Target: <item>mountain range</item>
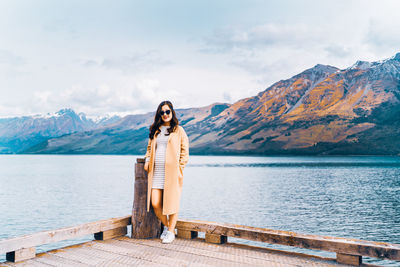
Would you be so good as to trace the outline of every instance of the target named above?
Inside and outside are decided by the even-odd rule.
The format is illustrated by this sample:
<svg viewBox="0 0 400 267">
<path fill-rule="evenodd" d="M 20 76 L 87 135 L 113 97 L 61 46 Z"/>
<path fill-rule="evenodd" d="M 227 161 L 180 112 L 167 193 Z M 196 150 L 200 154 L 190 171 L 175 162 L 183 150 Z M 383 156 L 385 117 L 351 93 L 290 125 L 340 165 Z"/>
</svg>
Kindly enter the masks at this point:
<svg viewBox="0 0 400 267">
<path fill-rule="evenodd" d="M 208 106 L 176 110 L 179 121 L 189 136 L 190 154 L 251 155 L 400 155 L 400 52 L 393 57 L 376 62 L 358 61 L 348 68 L 340 69 L 333 66 L 318 64 L 288 79 L 278 81 L 256 95 L 242 99 L 234 103 L 214 103 Z M 64 109 L 46 116 L 29 116 L 0 119 L 0 153 L 49 154 L 57 153 L 70 154 L 144 154 L 147 142 L 149 129 L 154 117 L 154 112 L 136 115 L 107 117 L 96 120 L 89 119 L 82 113 L 77 114 L 71 109 Z"/>
</svg>

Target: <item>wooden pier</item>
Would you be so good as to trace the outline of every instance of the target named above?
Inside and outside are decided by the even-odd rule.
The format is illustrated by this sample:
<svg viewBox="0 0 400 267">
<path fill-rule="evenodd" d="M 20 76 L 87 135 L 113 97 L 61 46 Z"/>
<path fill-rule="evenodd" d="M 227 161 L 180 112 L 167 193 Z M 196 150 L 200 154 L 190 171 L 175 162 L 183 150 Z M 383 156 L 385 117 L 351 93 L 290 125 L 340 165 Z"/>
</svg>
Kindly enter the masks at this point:
<svg viewBox="0 0 400 267">
<path fill-rule="evenodd" d="M 400 245 L 387 243 L 335 237 L 302 234 L 291 232 L 226 223 L 210 222 L 198 220 L 178 220 L 176 227 L 177 237 L 171 244 L 163 244 L 159 238 L 162 226 L 153 211 L 146 212 L 147 175 L 143 169 L 144 159 L 138 159 L 135 168 L 135 194 L 132 215 L 104 220 L 53 230 L 40 232 L 23 236 L 0 240 L 0 254 L 6 254 L 7 261 L 0 263 L 0 266 L 350 266 L 373 266 L 361 263 L 364 256 L 400 261 Z M 229 237 L 309 249 L 327 251 L 336 253 L 336 258 L 325 258 L 303 254 L 228 242 Z M 95 240 L 79 244 L 36 254 L 36 246 L 79 237 L 92 234 Z M 127 228 L 131 224 L 132 235 L 127 237 Z M 198 232 L 205 233 L 205 238 L 198 238 Z"/>
<path fill-rule="evenodd" d="M 219 244 L 208 243 L 203 239 L 190 240 L 181 238 L 177 238 L 170 244 L 162 244 L 159 239 L 133 239 L 127 236 L 101 241 L 92 241 L 59 249 L 54 250 L 44 253 L 37 254 L 35 258 L 23 261 L 18 263 L 8 262 L 0 264 L 0 266 L 232 266 L 329 266 L 345 266 L 340 264 L 336 264 L 334 260 L 326 260 L 309 257 L 304 257 L 294 254 L 286 253 L 242 245 L 232 244 L 227 243 L 218 245 Z"/>
</svg>

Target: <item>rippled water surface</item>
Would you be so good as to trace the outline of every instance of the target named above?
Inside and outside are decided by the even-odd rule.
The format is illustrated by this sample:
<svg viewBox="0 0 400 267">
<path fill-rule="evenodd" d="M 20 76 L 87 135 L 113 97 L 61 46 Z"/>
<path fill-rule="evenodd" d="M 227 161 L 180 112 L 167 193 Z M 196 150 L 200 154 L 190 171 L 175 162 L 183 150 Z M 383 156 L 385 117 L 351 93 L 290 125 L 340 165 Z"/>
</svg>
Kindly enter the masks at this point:
<svg viewBox="0 0 400 267">
<path fill-rule="evenodd" d="M 395 243 L 400 244 L 400 158 L 396 157 L 245 157 L 213 156 L 190 156 L 190 160 L 184 171 L 184 181 L 179 218 L 221 222 L 225 222 L 304 233 L 354 238 Z M 0 239 L 13 237 L 45 230 L 55 229 L 108 218 L 129 215 L 132 210 L 134 178 L 134 164 L 138 156 L 66 155 L 0 155 Z M 322 252 L 276 246 L 231 238 L 232 241 L 310 253 L 323 256 L 334 257 L 333 253 Z M 93 236 L 86 236 L 78 239 L 64 241 L 37 247 L 38 252 L 75 243 L 91 240 Z M 366 258 L 365 262 L 388 266 L 400 266 L 399 263 Z M 0 255 L 0 262 L 5 260 L 5 255 Z"/>
</svg>

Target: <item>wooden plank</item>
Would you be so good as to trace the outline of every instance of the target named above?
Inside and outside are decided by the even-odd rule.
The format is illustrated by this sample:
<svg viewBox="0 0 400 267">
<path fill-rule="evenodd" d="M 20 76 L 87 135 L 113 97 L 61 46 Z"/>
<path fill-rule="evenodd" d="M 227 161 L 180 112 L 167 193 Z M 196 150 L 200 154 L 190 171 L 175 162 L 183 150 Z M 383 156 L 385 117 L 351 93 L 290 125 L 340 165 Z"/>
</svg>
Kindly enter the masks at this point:
<svg viewBox="0 0 400 267">
<path fill-rule="evenodd" d="M 24 261 L 13 263 L 15 262 L 7 262 L 5 263 L 9 265 L 3 265 L 6 266 L 10 266 L 27 267 L 49 267 L 49 265 L 46 265 L 42 263 L 35 261 L 35 257 L 34 259 L 28 259 Z M 1 263 L 0 266 L 3 266 Z"/>
<path fill-rule="evenodd" d="M 87 265 L 79 262 L 77 261 L 71 260 L 61 257 L 57 256 L 57 254 L 47 253 L 41 253 L 36 255 L 35 261 L 44 264 L 48 266 L 67 267 L 73 266 L 76 267 L 87 267 Z"/>
<path fill-rule="evenodd" d="M 94 239 L 97 240 L 106 240 L 111 239 L 115 237 L 121 236 L 125 236 L 127 233 L 127 227 L 125 226 L 126 227 L 121 227 L 105 231 L 99 232 L 94 234 Z"/>
<path fill-rule="evenodd" d="M 24 260 L 34 258 L 36 255 L 36 249 L 35 247 L 31 247 L 29 248 L 24 248 L 14 251 L 6 253 L 6 258 L 8 261 L 15 262 L 23 261 Z"/>
<path fill-rule="evenodd" d="M 178 229 L 177 232 L 177 236 L 180 238 L 190 239 L 197 238 L 198 236 L 198 232 L 194 231 L 187 231 L 182 229 Z"/>
<path fill-rule="evenodd" d="M 198 238 L 191 240 L 176 238 L 173 243 L 175 245 L 180 246 L 184 249 L 191 247 L 208 251 L 221 252 L 234 255 L 244 254 L 248 257 L 262 259 L 272 261 L 276 260 L 282 263 L 291 264 L 296 263 L 296 265 L 305 266 L 315 266 L 314 262 L 321 262 L 324 264 L 335 264 L 335 266 L 343 266 L 340 264 L 336 264 L 336 259 L 290 251 L 286 251 L 263 247 L 245 244 L 235 243 L 232 242 L 223 244 L 224 245 L 210 243 L 206 243 L 204 238 Z M 129 240 L 127 237 L 119 237 L 118 240 Z M 176 250 L 182 250 L 178 246 Z"/>
<path fill-rule="evenodd" d="M 229 243 L 218 245 L 201 241 L 197 239 L 192 240 L 176 238 L 172 243 L 166 245 L 151 239 L 131 239 L 124 237 L 122 237 L 117 240 L 123 240 L 127 242 L 156 248 L 166 250 L 165 254 L 175 258 L 185 259 L 189 259 L 191 263 L 195 262 L 198 263 L 209 264 L 213 266 L 280 266 L 284 267 L 295 266 L 331 266 L 336 263 L 333 261 L 324 261 L 306 257 L 290 256 L 277 253 L 261 252 L 253 252 L 243 248 L 230 246 Z M 338 264 L 337 266 L 342 266 L 344 265 Z"/>
<path fill-rule="evenodd" d="M 233 247 L 233 244 L 225 244 L 221 245 L 211 244 L 199 239 L 191 240 L 177 238 L 172 244 L 162 244 L 159 239 L 133 239 L 126 236 L 116 238 L 104 241 L 91 241 L 81 244 L 69 246 L 61 249 L 57 249 L 44 253 L 38 254 L 34 260 L 30 260 L 14 266 L 109 266 L 193 266 L 278 266 L 282 267 L 299 266 L 333 266 L 334 262 L 330 261 L 319 261 L 305 257 L 291 256 L 274 253 L 257 251 L 250 249 L 245 245 L 241 245 L 241 247 Z M 335 264 L 335 266 L 343 266 L 340 264 Z"/>
<path fill-rule="evenodd" d="M 238 238 L 269 243 L 274 244 L 278 244 L 303 248 L 327 251 L 351 255 L 366 256 L 384 259 L 395 260 L 400 260 L 400 245 L 381 242 L 377 242 L 347 238 L 323 236 L 302 234 L 288 231 L 275 230 L 234 224 L 212 222 L 197 220 L 185 220 L 181 219 L 177 221 L 176 228 L 189 231 L 195 231 L 223 235 Z"/>
<path fill-rule="evenodd" d="M 161 255 L 170 257 L 172 259 L 182 261 L 182 264 L 177 264 L 174 266 L 189 266 L 197 264 L 207 264 L 213 266 L 261 266 L 266 266 L 266 260 L 258 260 L 257 264 L 251 264 L 253 260 L 240 255 L 231 255 L 212 250 L 206 250 L 190 247 L 186 247 L 178 246 L 174 243 L 177 239 L 167 245 L 153 239 L 124 239 L 119 242 L 145 247 L 147 252 L 151 253 L 151 257 L 155 257 L 155 255 Z M 164 263 L 169 261 L 164 260 Z"/>
<path fill-rule="evenodd" d="M 205 241 L 209 243 L 222 244 L 227 242 L 227 236 L 214 234 L 209 233 L 205 233 Z"/>
<path fill-rule="evenodd" d="M 5 253 L 18 250 L 23 248 L 32 247 L 44 244 L 75 238 L 90 234 L 113 229 L 126 226 L 131 224 L 131 215 L 117 218 L 108 219 L 87 223 L 76 226 L 69 227 L 53 230 L 49 230 L 36 233 L 13 238 L 0 240 L 0 253 Z"/>
<path fill-rule="evenodd" d="M 360 266 L 362 263 L 362 258 L 361 256 L 351 255 L 344 254 L 340 253 L 337 253 L 337 262 L 340 263 L 352 265 L 356 266 Z"/>
<path fill-rule="evenodd" d="M 123 242 L 115 239 L 111 239 L 103 242 L 99 242 L 93 243 L 92 248 L 94 249 L 101 250 L 106 252 L 110 252 L 121 255 L 118 257 L 127 257 L 127 259 L 120 260 L 121 263 L 126 263 L 139 260 L 146 261 L 141 263 L 133 264 L 127 264 L 127 266 L 149 266 L 150 263 L 154 266 L 188 266 L 190 262 L 181 259 L 177 257 L 172 257 L 167 253 L 159 249 L 155 249 L 149 248 L 149 246 L 127 242 Z M 137 240 L 135 239 L 127 238 L 130 240 Z M 154 242 L 160 242 L 159 238 L 158 240 Z M 111 263 L 109 266 L 113 266 Z"/>
<path fill-rule="evenodd" d="M 98 251 L 94 251 L 89 248 L 83 247 L 78 247 L 74 248 L 68 248 L 58 249 L 55 255 L 62 258 L 70 261 L 74 261 L 80 263 L 78 264 L 83 264 L 91 266 L 97 266 L 105 261 L 105 260 L 110 259 L 108 254 L 106 253 L 99 253 Z M 48 253 L 52 253 L 54 252 L 50 252 Z"/>
</svg>

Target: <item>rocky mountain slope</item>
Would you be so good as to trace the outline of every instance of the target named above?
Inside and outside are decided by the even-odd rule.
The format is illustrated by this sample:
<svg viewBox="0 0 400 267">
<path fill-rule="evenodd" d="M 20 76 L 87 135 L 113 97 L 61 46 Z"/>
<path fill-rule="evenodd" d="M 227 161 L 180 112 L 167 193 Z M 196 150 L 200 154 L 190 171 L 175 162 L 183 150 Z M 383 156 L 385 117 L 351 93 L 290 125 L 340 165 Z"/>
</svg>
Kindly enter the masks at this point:
<svg viewBox="0 0 400 267">
<path fill-rule="evenodd" d="M 400 154 L 400 144 L 395 137 L 399 137 L 398 117 L 400 108 L 400 53 L 393 57 L 385 60 L 374 62 L 357 61 L 353 66 L 342 70 L 334 67 L 319 64 L 289 79 L 279 81 L 255 96 L 243 99 L 233 104 L 218 115 L 207 121 L 208 129 L 200 132 L 195 129 L 196 125 L 189 123 L 186 127 L 192 135 L 191 144 L 194 152 L 203 153 L 213 153 L 296 154 Z"/>
</svg>

